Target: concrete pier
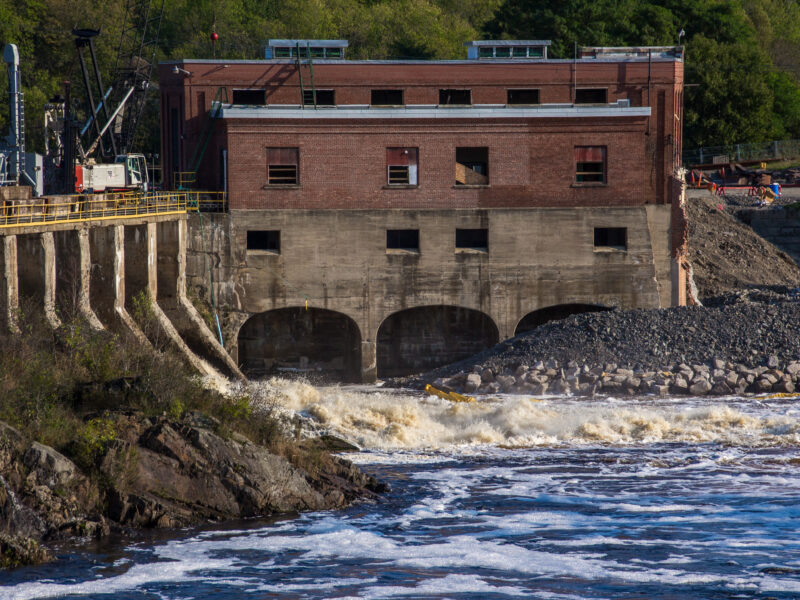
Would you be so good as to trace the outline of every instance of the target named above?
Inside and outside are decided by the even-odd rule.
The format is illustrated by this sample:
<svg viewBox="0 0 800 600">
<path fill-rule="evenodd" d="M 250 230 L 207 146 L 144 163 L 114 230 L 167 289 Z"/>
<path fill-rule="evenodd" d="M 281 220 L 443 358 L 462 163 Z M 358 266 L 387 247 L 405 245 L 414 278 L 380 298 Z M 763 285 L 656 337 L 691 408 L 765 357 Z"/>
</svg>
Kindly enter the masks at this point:
<svg viewBox="0 0 800 600">
<path fill-rule="evenodd" d="M 2 236 L 2 284 L 0 291 L 0 326 L 18 334 L 18 315 L 23 297 L 26 310 L 41 310 L 46 322 L 53 328 L 61 327 L 63 320 L 81 314 L 93 329 L 107 329 L 120 335 L 129 336 L 156 348 L 173 346 L 198 373 L 220 377 L 220 372 L 239 378 L 243 377 L 236 364 L 217 340 L 186 296 L 186 226 L 184 214 L 168 218 L 129 220 L 123 223 L 110 223 L 29 227 L 23 233 L 9 232 Z M 142 299 L 147 313 L 153 322 L 143 329 L 130 313 Z M 214 364 L 202 357 L 206 353 Z"/>
</svg>

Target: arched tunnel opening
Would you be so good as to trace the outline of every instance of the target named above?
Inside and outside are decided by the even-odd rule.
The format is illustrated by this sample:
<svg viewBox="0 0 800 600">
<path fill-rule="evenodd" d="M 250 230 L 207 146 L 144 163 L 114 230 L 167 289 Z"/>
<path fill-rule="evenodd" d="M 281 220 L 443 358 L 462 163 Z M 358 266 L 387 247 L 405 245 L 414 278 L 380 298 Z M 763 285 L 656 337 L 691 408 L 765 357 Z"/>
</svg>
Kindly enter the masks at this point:
<svg viewBox="0 0 800 600">
<path fill-rule="evenodd" d="M 563 304 L 543 308 L 529 313 L 522 318 L 516 327 L 515 336 L 530 331 L 531 331 L 544 324 L 551 321 L 564 319 L 570 315 L 591 312 L 600 312 L 610 310 L 608 307 L 598 305 L 586 304 Z"/>
<path fill-rule="evenodd" d="M 274 310 L 252 316 L 240 329 L 238 337 L 238 358 L 242 370 L 249 378 L 257 378 L 273 375 L 305 375 L 319 381 L 361 382 L 361 338 L 358 326 L 352 319 L 343 314 L 325 309 L 294 307 Z"/>
<path fill-rule="evenodd" d="M 380 326 L 377 337 L 377 374 L 379 378 L 403 376 L 421 372 L 464 359 L 498 343 L 499 339 L 498 329 L 491 318 L 480 311 L 452 306 L 428 306 L 404 310 L 387 317 Z"/>
</svg>

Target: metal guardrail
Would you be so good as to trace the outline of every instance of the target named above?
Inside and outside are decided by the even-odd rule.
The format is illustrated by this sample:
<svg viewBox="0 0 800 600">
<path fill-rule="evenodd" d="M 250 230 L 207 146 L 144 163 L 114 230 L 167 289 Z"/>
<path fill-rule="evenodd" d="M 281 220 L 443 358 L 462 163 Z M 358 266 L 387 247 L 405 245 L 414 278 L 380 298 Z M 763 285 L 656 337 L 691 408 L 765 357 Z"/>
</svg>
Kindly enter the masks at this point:
<svg viewBox="0 0 800 600">
<path fill-rule="evenodd" d="M 188 195 L 189 210 L 194 210 L 198 212 L 225 212 L 227 209 L 227 194 L 223 191 L 206 191 L 193 189 L 197 182 L 197 171 L 175 171 L 173 174 L 173 180 L 175 188 L 179 191 Z"/>
<path fill-rule="evenodd" d="M 725 146 L 703 147 L 683 151 L 683 165 L 693 165 L 750 161 L 761 161 L 780 160 L 800 157 L 800 140 L 778 140 L 763 143 L 733 144 Z"/>
<path fill-rule="evenodd" d="M 210 191 L 188 190 L 179 193 L 187 194 L 187 210 L 197 212 L 227 212 L 227 194 L 222 191 Z"/>
<path fill-rule="evenodd" d="M 53 196 L 23 201 L 9 202 L 0 207 L 0 229 L 24 226 L 38 226 L 62 223 L 89 222 L 112 219 L 118 219 L 175 214 L 181 214 L 198 209 L 190 206 L 187 192 L 137 193 L 125 193 L 94 195 Z"/>
</svg>

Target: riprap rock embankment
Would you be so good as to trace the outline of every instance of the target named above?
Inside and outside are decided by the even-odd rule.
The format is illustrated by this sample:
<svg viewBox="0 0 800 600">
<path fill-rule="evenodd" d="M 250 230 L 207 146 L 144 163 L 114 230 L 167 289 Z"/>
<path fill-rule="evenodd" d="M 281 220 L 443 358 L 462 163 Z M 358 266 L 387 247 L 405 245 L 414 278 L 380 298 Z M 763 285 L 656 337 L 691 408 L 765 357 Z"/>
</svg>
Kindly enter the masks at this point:
<svg viewBox="0 0 800 600">
<path fill-rule="evenodd" d="M 443 385 L 465 393 L 571 394 L 575 395 L 660 394 L 722 395 L 749 393 L 791 393 L 800 388 L 800 292 L 785 288 L 744 290 L 718 297 L 705 307 L 681 307 L 659 310 L 623 310 L 575 315 L 561 321 L 551 322 L 464 361 L 438 369 L 420 377 L 392 382 L 404 385 L 420 386 L 429 383 Z"/>
</svg>

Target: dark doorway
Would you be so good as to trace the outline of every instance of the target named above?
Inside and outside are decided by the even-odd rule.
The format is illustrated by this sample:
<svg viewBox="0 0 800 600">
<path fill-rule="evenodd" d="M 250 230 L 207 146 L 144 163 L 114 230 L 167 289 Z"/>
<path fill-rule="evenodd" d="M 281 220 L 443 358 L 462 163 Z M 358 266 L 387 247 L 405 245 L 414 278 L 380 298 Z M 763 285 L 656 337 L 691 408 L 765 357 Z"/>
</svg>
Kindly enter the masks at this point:
<svg viewBox="0 0 800 600">
<path fill-rule="evenodd" d="M 597 305 L 585 304 L 565 304 L 546 307 L 527 314 L 518 324 L 515 331 L 516 335 L 530 331 L 550 321 L 563 319 L 571 315 L 588 312 L 599 312 L 610 310 L 609 308 Z"/>
<path fill-rule="evenodd" d="M 379 329 L 377 339 L 377 370 L 379 378 L 408 375 L 421 372 L 464 359 L 496 344 L 499 339 L 498 330 L 492 319 L 480 311 L 452 306 L 427 306 L 400 311 L 386 318 Z"/>
<path fill-rule="evenodd" d="M 361 382 L 361 337 L 357 324 L 344 314 L 324 309 L 294 307 L 275 310 L 254 315 L 241 327 L 238 338 L 238 357 L 242 370 L 248 377 L 255 378 L 273 375 L 305 375 L 320 381 Z"/>
</svg>

